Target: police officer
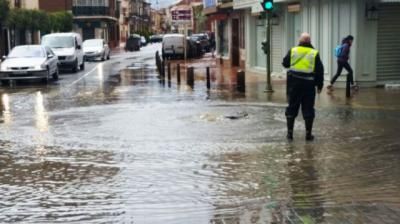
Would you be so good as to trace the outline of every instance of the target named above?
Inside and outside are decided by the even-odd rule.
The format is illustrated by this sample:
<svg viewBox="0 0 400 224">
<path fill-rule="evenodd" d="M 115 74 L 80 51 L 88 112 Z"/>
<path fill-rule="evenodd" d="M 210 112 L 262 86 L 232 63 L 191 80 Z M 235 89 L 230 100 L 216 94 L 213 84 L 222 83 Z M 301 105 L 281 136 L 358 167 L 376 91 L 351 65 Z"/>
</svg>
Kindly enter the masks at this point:
<svg viewBox="0 0 400 224">
<path fill-rule="evenodd" d="M 300 37 L 298 46 L 291 49 L 283 60 L 283 66 L 288 69 L 287 84 L 288 106 L 286 110 L 287 126 L 287 139 L 291 141 L 293 138 L 293 131 L 295 120 L 301 107 L 306 129 L 306 140 L 311 141 L 315 139 L 312 133 L 313 122 L 315 117 L 315 113 L 314 106 L 315 102 L 316 90 L 320 93 L 323 87 L 323 82 L 324 68 L 317 50 L 315 50 L 311 44 L 311 36 L 307 33 L 303 33 Z"/>
</svg>

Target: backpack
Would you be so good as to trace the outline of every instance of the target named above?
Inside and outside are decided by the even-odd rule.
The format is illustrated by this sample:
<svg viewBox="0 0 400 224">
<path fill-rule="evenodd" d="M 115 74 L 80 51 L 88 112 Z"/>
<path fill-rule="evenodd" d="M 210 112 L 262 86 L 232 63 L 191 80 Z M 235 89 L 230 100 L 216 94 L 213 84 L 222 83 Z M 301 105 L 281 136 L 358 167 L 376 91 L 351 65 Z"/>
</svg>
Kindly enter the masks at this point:
<svg viewBox="0 0 400 224">
<path fill-rule="evenodd" d="M 341 57 L 342 55 L 343 50 L 344 46 L 345 45 L 342 44 L 338 45 L 335 49 L 335 56 L 337 57 Z"/>
</svg>

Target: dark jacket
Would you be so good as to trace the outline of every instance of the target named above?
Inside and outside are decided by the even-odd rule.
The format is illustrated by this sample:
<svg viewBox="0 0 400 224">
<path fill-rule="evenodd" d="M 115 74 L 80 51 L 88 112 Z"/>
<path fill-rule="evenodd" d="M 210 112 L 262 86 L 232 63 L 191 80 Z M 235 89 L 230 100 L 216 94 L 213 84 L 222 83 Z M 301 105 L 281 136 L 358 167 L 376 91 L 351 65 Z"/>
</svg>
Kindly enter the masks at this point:
<svg viewBox="0 0 400 224">
<path fill-rule="evenodd" d="M 344 39 L 343 41 L 342 39 L 342 43 L 343 47 L 342 52 L 340 57 L 338 57 L 338 61 L 343 62 L 348 62 L 350 54 L 350 50 L 351 46 L 350 42 L 348 40 Z"/>
<path fill-rule="evenodd" d="M 314 78 L 315 86 L 317 86 L 319 90 L 322 90 L 323 86 L 324 78 L 324 67 L 320 58 L 319 52 L 316 57 L 316 62 L 315 69 L 313 74 L 311 74 Z M 290 64 L 291 54 L 291 50 L 289 50 L 289 51 L 285 57 L 284 57 L 282 65 L 286 68 L 290 68 L 291 62 Z M 295 72 L 291 71 L 293 74 L 301 76 L 309 76 L 311 75 L 309 74 L 302 73 L 298 72 Z M 314 50 L 314 47 L 310 44 L 300 44 L 299 46 L 313 48 Z"/>
</svg>

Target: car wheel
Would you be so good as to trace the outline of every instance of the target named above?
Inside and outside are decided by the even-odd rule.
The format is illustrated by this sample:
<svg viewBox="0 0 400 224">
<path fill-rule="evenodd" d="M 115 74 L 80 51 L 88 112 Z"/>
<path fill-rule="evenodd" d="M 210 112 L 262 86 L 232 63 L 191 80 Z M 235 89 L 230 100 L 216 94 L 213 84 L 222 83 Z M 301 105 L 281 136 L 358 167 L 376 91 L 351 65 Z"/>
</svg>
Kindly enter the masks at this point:
<svg viewBox="0 0 400 224">
<path fill-rule="evenodd" d="M 52 77 L 54 81 L 57 81 L 59 78 L 59 70 L 58 67 Z"/>
<path fill-rule="evenodd" d="M 105 53 L 104 53 L 101 58 L 101 61 L 105 61 Z"/>
<path fill-rule="evenodd" d="M 72 68 L 72 72 L 75 73 L 78 71 L 78 61 L 77 58 L 74 64 L 74 67 Z"/>
<path fill-rule="evenodd" d="M 49 82 L 49 78 L 51 75 L 49 67 L 47 69 L 47 74 L 45 78 L 43 78 L 43 83 L 48 84 Z"/>
<path fill-rule="evenodd" d="M 108 53 L 107 58 L 107 60 L 110 60 L 110 53 Z"/>
<path fill-rule="evenodd" d="M 85 61 L 83 60 L 82 64 L 80 66 L 80 70 L 83 71 L 85 70 Z"/>
</svg>

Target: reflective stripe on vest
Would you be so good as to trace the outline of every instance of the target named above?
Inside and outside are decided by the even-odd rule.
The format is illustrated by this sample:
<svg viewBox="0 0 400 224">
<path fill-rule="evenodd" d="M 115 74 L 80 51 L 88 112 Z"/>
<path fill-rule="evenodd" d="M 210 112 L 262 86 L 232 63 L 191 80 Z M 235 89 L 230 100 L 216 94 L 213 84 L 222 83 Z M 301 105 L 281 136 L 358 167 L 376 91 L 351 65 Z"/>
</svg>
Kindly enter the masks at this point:
<svg viewBox="0 0 400 224">
<path fill-rule="evenodd" d="M 314 73 L 316 61 L 316 57 L 318 53 L 318 51 L 311 48 L 298 46 L 299 47 L 296 47 L 292 48 L 291 52 L 290 69 L 292 71 L 298 72 L 307 73 L 309 74 Z"/>
</svg>

